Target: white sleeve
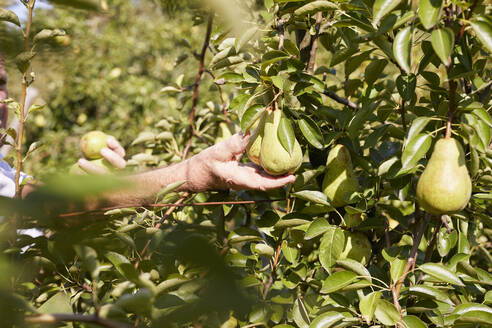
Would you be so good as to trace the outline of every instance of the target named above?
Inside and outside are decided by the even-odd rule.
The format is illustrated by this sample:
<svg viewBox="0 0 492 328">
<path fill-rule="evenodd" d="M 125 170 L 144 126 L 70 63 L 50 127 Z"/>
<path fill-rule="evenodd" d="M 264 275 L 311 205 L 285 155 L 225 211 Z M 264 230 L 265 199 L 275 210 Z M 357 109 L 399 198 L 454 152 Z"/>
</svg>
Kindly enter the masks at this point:
<svg viewBox="0 0 492 328">
<path fill-rule="evenodd" d="M 4 161 L 0 160 L 0 196 L 7 197 L 11 198 L 15 196 L 15 176 L 16 170 L 10 167 L 9 164 Z M 29 177 L 26 173 L 21 172 L 20 178 L 20 182 Z"/>
</svg>

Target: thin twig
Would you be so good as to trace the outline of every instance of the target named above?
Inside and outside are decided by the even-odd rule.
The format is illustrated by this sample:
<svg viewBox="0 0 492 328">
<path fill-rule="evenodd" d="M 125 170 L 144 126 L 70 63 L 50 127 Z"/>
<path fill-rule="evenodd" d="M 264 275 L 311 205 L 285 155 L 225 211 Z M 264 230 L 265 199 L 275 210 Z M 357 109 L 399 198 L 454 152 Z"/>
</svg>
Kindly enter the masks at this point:
<svg viewBox="0 0 492 328">
<path fill-rule="evenodd" d="M 349 107 L 355 110 L 360 110 L 360 107 L 356 104 L 347 99 L 337 95 L 336 93 L 330 90 L 326 90 L 322 93 L 325 95 L 331 98 L 337 102 L 344 105 Z"/>
<path fill-rule="evenodd" d="M 265 285 L 263 295 L 263 299 L 265 300 L 273 283 L 275 280 L 276 275 L 276 271 L 278 266 L 281 250 L 282 238 L 280 238 L 277 247 L 277 249 L 272 267 L 271 273 L 268 281 Z"/>
<path fill-rule="evenodd" d="M 177 207 L 198 206 L 221 205 L 237 205 L 252 204 L 266 202 L 274 202 L 284 200 L 282 199 L 262 199 L 258 200 L 236 201 L 201 202 L 187 203 L 175 204 L 177 203 L 160 203 L 141 205 L 143 204 L 129 204 L 107 207 L 90 210 L 74 212 L 60 214 L 59 217 L 66 217 L 79 216 L 85 214 L 101 212 L 105 212 L 111 210 L 126 208 L 137 207 L 151 208 L 162 207 Z"/>
<path fill-rule="evenodd" d="M 420 220 L 420 225 L 417 230 L 414 234 L 413 239 L 413 244 L 401 277 L 398 280 L 396 284 L 395 291 L 397 298 L 398 298 L 404 281 L 410 269 L 414 264 L 416 260 L 417 256 L 418 247 L 421 241 L 426 228 L 429 221 L 429 218 L 426 214 L 425 218 Z"/>
<path fill-rule="evenodd" d="M 446 123 L 446 127 L 445 138 L 450 138 L 452 133 L 451 125 L 454 118 L 455 108 L 455 96 L 456 88 L 457 86 L 455 81 L 451 79 L 450 81 L 449 79 L 449 105 L 447 122 Z M 448 68 L 448 76 L 449 78 L 450 68 Z"/>
<path fill-rule="evenodd" d="M 96 315 L 69 314 L 43 314 L 38 316 L 32 317 L 27 317 L 25 320 L 27 324 L 54 324 L 64 322 L 78 322 L 89 323 L 97 325 L 104 327 L 113 328 L 128 328 L 133 326 L 122 323 L 102 318 Z"/>
<path fill-rule="evenodd" d="M 479 1 L 477 0 L 475 0 L 469 9 L 469 10 L 466 16 L 466 20 L 469 20 L 473 12 Z M 464 24 L 462 25 L 457 38 L 457 41 L 460 41 L 464 34 L 465 29 L 466 25 L 467 24 Z"/>
<path fill-rule="evenodd" d="M 189 193 L 185 193 L 184 195 L 169 208 L 164 215 L 156 225 L 155 228 L 159 229 L 162 225 L 163 223 L 172 213 L 189 195 Z M 151 242 L 151 239 L 149 239 L 140 253 L 140 258 L 143 258 Z M 140 259 L 138 260 L 137 260 L 135 264 L 135 268 L 139 268 L 138 267 L 140 263 Z"/>
<path fill-rule="evenodd" d="M 308 67 L 308 72 L 312 74 L 314 71 L 315 62 L 316 58 L 316 54 L 318 47 L 318 40 L 320 29 L 321 24 L 323 17 L 322 13 L 321 11 L 316 14 L 315 33 L 313 37 Z"/>
<path fill-rule="evenodd" d="M 208 48 L 210 40 L 212 30 L 212 26 L 214 15 L 215 14 L 211 13 L 210 14 L 207 25 L 206 34 L 199 57 L 199 67 L 195 82 L 193 94 L 193 100 L 192 107 L 189 118 L 190 124 L 189 133 L 190 135 L 183 153 L 183 160 L 187 157 L 191 144 L 192 139 L 195 134 L 195 130 L 194 125 L 195 115 L 199 97 L 199 89 L 202 76 L 205 70 L 205 64 L 204 64 L 206 52 Z"/>
<path fill-rule="evenodd" d="M 446 231 L 449 235 L 452 231 L 452 230 L 449 225 L 447 221 L 447 217 L 446 215 L 442 215 L 441 218 L 442 223 L 445 227 L 446 229 Z"/>
<path fill-rule="evenodd" d="M 407 131 L 406 120 L 405 104 L 405 100 L 403 98 L 401 104 L 400 108 L 400 112 L 402 121 L 402 125 L 403 129 L 405 132 Z"/>
<path fill-rule="evenodd" d="M 27 94 L 27 81 L 29 68 L 26 68 L 23 73 L 22 80 L 22 89 L 20 107 L 19 132 L 17 138 L 16 150 L 17 162 L 17 168 L 15 176 L 15 196 L 18 197 L 20 196 L 20 174 L 22 167 L 22 148 L 24 131 L 25 119 L 25 106 Z M 29 0 L 27 5 L 28 11 L 28 19 L 26 25 L 26 29 L 24 34 L 25 42 L 25 47 L 24 51 L 29 53 L 30 49 L 29 41 L 32 22 L 33 10 L 35 0 Z"/>
</svg>

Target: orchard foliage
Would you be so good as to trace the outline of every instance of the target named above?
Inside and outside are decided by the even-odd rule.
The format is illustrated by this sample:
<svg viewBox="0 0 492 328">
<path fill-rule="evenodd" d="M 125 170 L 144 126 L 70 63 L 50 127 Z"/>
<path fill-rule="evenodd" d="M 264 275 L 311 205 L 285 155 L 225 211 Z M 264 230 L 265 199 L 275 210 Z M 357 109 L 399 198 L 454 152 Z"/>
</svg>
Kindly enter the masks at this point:
<svg viewBox="0 0 492 328">
<path fill-rule="evenodd" d="M 492 322 L 492 200 L 491 99 L 492 8 L 487 1 L 418 0 L 304 1 L 289 0 L 239 1 L 103 1 L 102 12 L 56 8 L 33 18 L 36 33 L 46 29 L 65 32 L 72 38 L 65 57 L 48 58 L 51 47 L 46 44 L 34 61 L 51 63 L 51 72 L 35 65 L 39 79 L 53 79 L 43 93 L 48 127 L 34 130 L 34 138 L 54 140 L 60 148 L 67 133 L 81 133 L 96 127 L 125 141 L 131 155 L 129 163 L 137 170 L 170 164 L 212 145 L 224 129 L 248 131 L 268 107 L 284 111 L 285 117 L 278 138 L 287 151 L 296 137 L 305 155 L 294 184 L 271 192 L 249 191 L 223 191 L 192 194 L 174 192 L 180 183 L 166 187 L 156 197 L 156 207 L 134 207 L 58 217 L 66 208 L 50 214 L 43 211 L 43 202 L 57 199 L 61 205 L 78 196 L 90 195 L 111 187 L 103 179 L 71 178 L 45 185 L 28 204 L 2 200 L 3 208 L 12 210 L 0 227 L 3 241 L 0 315 L 16 326 L 55 322 L 73 326 L 204 327 L 489 327 Z M 416 184 L 437 142 L 447 130 L 463 146 L 473 187 L 471 202 L 459 213 L 437 217 L 424 212 L 416 201 Z M 349 150 L 360 189 L 345 199 L 347 205 L 336 207 L 322 191 L 327 153 L 339 143 Z M 33 239 L 15 228 L 46 226 L 44 235 Z M 17 24 L 11 13 L 0 11 L 0 19 Z M 68 162 L 76 160 L 66 155 L 59 159 Z M 100 3 L 78 0 L 78 5 Z"/>
</svg>

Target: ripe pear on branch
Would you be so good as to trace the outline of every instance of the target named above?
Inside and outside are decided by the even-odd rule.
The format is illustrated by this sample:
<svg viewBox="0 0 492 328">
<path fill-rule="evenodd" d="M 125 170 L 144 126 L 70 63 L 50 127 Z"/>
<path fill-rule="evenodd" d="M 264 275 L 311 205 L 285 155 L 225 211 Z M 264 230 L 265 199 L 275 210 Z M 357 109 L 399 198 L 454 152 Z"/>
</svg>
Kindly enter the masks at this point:
<svg viewBox="0 0 492 328">
<path fill-rule="evenodd" d="M 466 207 L 471 196 L 472 186 L 470 177 L 465 162 L 465 155 L 462 147 L 456 139 L 452 138 L 445 138 L 437 141 L 430 159 L 419 180 L 417 186 L 417 199 L 420 206 L 429 213 L 436 215 L 451 214 L 461 210 Z"/>
<path fill-rule="evenodd" d="M 322 186 L 323 193 L 331 200 L 333 206 L 338 207 L 346 205 L 350 202 L 350 198 L 352 194 L 359 191 L 359 185 L 356 176 L 354 175 L 352 163 L 349 151 L 343 145 L 339 144 L 332 148 L 328 156 L 326 166 L 326 172 Z"/>
<path fill-rule="evenodd" d="M 289 153 L 283 146 L 279 139 L 279 129 L 280 123 L 284 116 L 283 112 L 280 109 L 274 110 L 267 109 L 265 116 L 265 120 L 263 130 L 259 160 L 261 165 L 266 172 L 272 175 L 281 175 L 294 173 L 301 165 L 303 156 L 301 148 L 297 140 L 294 137 L 294 143 L 292 153 Z"/>
</svg>

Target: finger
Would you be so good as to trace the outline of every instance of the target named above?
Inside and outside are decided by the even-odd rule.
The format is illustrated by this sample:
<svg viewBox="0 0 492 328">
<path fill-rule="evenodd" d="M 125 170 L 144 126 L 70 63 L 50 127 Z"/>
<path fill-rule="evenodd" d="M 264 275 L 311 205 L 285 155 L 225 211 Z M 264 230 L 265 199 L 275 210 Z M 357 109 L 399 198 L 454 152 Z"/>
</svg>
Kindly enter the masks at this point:
<svg viewBox="0 0 492 328">
<path fill-rule="evenodd" d="M 109 171 L 101 167 L 96 165 L 85 159 L 79 159 L 78 162 L 79 166 L 85 171 L 88 173 L 93 174 L 105 174 L 109 173 Z"/>
<path fill-rule="evenodd" d="M 115 152 L 121 157 L 124 158 L 125 156 L 125 150 L 117 140 L 113 136 L 109 136 L 107 139 L 107 143 L 106 141 L 108 148 L 109 148 Z"/>
<path fill-rule="evenodd" d="M 248 189 L 265 190 L 275 189 L 283 186 L 289 183 L 293 183 L 295 180 L 295 175 L 277 176 L 273 176 L 269 175 L 259 167 L 255 165 L 243 164 L 238 164 L 234 170 L 233 178 L 229 180 L 233 183 L 230 184 L 237 184 L 232 188 L 237 189 L 246 188 Z"/>
<path fill-rule="evenodd" d="M 224 141 L 219 143 L 211 148 L 214 153 L 214 158 L 220 161 L 226 161 L 235 160 L 237 156 L 242 154 L 246 148 L 250 138 L 249 134 L 245 135 L 240 132 L 235 134 L 231 137 Z"/>
<path fill-rule="evenodd" d="M 119 154 L 112 150 L 106 147 L 101 150 L 101 154 L 110 164 L 116 168 L 121 169 L 125 168 L 126 166 L 126 161 Z"/>
</svg>

